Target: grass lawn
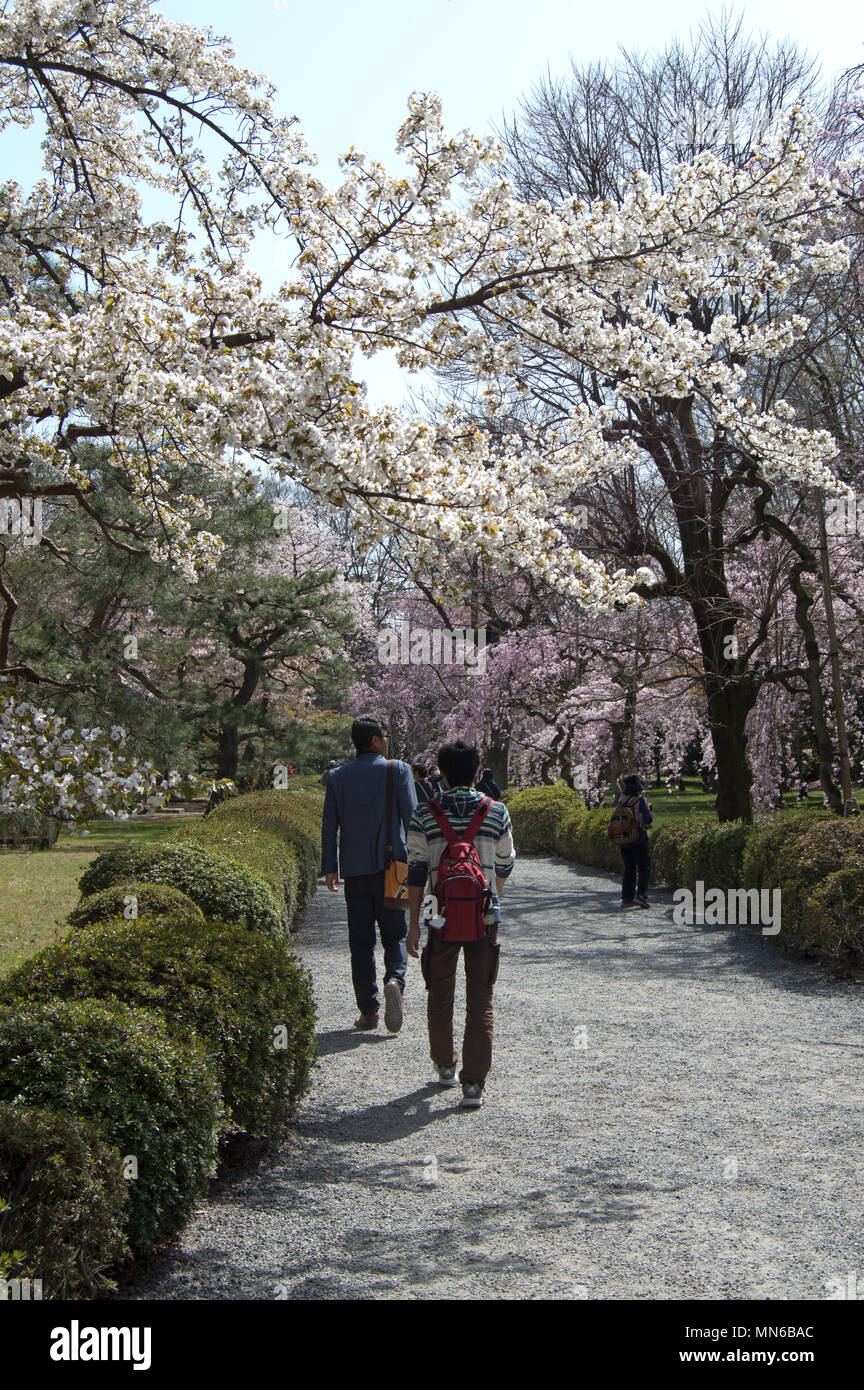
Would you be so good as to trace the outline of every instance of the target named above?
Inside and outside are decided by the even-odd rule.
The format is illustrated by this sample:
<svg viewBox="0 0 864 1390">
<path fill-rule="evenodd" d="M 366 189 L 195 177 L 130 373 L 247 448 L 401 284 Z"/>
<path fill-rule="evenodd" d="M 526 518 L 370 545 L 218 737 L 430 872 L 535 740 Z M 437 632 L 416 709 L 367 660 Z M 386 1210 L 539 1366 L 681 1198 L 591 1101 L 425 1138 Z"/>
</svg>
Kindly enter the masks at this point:
<svg viewBox="0 0 864 1390">
<path fill-rule="evenodd" d="M 652 807 L 654 824 L 657 828 L 678 822 L 693 812 L 706 817 L 715 816 L 716 792 L 704 793 L 699 779 L 684 779 L 684 791 L 668 791 L 665 784 L 659 784 L 645 792 Z M 791 812 L 805 810 L 815 813 L 824 811 L 822 792 L 810 792 L 805 803 L 800 801 L 792 792 L 784 796 L 784 810 Z M 610 808 L 615 798 L 606 798 Z"/>
<path fill-rule="evenodd" d="M 97 854 L 130 843 L 144 843 L 161 838 L 180 818 L 167 819 L 120 822 L 107 820 L 91 823 L 89 835 L 74 837 L 64 830 L 52 849 L 40 851 L 0 851 L 0 975 L 66 933 L 65 918 L 80 898 L 76 880 Z"/>
</svg>

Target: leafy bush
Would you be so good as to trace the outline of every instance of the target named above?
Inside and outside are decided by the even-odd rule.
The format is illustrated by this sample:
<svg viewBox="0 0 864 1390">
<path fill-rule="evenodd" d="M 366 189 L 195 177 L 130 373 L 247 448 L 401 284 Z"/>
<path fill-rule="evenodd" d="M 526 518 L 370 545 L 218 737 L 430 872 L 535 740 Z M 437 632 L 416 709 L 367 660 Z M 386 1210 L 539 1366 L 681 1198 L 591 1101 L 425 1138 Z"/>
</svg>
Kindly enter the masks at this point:
<svg viewBox="0 0 864 1390">
<path fill-rule="evenodd" d="M 0 1277 L 43 1280 L 43 1298 L 62 1299 L 78 1293 L 91 1296 L 107 1285 L 105 1270 L 129 1253 L 123 1232 L 127 1217 L 128 1185 L 122 1174 L 120 1151 L 105 1142 L 96 1126 L 77 1115 L 6 1104 L 0 1106 L 0 1253 Z"/>
<path fill-rule="evenodd" d="M 282 907 L 272 887 L 255 871 L 212 850 L 163 842 L 153 845 L 123 847 L 101 855 L 87 868 L 79 881 L 79 888 L 85 896 L 124 882 L 135 879 L 171 886 L 180 889 L 200 908 L 206 918 L 239 922 L 249 929 L 278 933 L 282 931 Z"/>
<path fill-rule="evenodd" d="M 821 953 L 820 940 L 822 931 L 827 935 L 824 944 L 825 953 L 833 958 L 853 944 L 862 922 L 856 904 L 860 903 L 860 896 L 852 891 L 848 905 L 843 906 L 836 897 L 842 888 L 852 886 L 857 878 L 864 878 L 864 826 L 860 818 L 832 818 L 819 820 L 784 843 L 778 855 L 778 878 L 781 891 L 782 923 L 781 938 L 784 944 L 809 954 L 815 950 Z"/>
<path fill-rule="evenodd" d="M 196 1195 L 215 1171 L 217 1139 L 222 1109 L 217 1077 L 197 1038 L 177 1042 L 156 1012 L 86 999 L 70 1001 L 14 1002 L 0 1009 L 0 1101 L 74 1113 L 97 1123 L 105 1141 L 117 1149 L 124 1159 L 135 1158 L 139 1173 L 128 1178 L 128 1212 L 126 1233 L 134 1251 L 175 1235 L 190 1215 Z"/>
<path fill-rule="evenodd" d="M 662 827 L 649 836 L 652 860 L 652 878 L 656 885 L 664 884 L 674 889 L 683 886 L 685 882 L 682 871 L 681 858 L 684 850 L 691 837 L 699 833 L 706 823 L 693 814 L 684 819 Z"/>
<path fill-rule="evenodd" d="M 611 807 L 600 806 L 586 812 L 570 837 L 573 846 L 575 863 L 619 873 L 624 868 L 620 848 L 614 845 L 608 836 L 608 832 L 612 811 Z"/>
<path fill-rule="evenodd" d="M 727 889 L 743 886 L 742 861 L 747 844 L 753 832 L 752 825 L 740 821 L 736 822 L 705 822 L 698 824 L 681 846 L 679 864 L 680 884 L 692 888 L 700 880 L 708 887 Z"/>
<path fill-rule="evenodd" d="M 860 963 L 864 958 L 864 867 L 858 863 L 837 870 L 805 893 L 798 912 L 794 911 L 787 916 L 787 892 L 782 893 L 782 925 L 781 936 L 785 944 L 804 955 L 825 958 L 842 964 Z"/>
<path fill-rule="evenodd" d="M 514 840 L 518 851 L 525 853 L 556 853 L 558 848 L 557 838 L 559 826 L 566 816 L 584 805 L 579 795 L 562 780 L 552 785 L 529 788 L 515 794 L 508 800 L 508 809 L 513 825 Z"/>
<path fill-rule="evenodd" d="M 83 899 L 66 919 L 74 929 L 121 917 L 131 926 L 137 918 L 158 919 L 178 925 L 187 922 L 204 923 L 205 919 L 201 909 L 185 894 L 177 889 L 164 885 L 132 880 L 102 890 Z M 131 896 L 135 898 L 136 913 L 134 917 L 125 918 L 126 899 Z"/>
<path fill-rule="evenodd" d="M 33 810 L 20 810 L 0 813 L 0 845 L 16 848 L 27 846 L 38 848 L 50 848 L 56 842 L 60 828 L 60 823 L 56 818 L 45 816 Z"/>
<path fill-rule="evenodd" d="M 317 787 L 313 790 L 280 791 L 272 789 L 249 793 L 215 809 L 207 822 L 212 827 L 229 825 L 270 832 L 286 839 L 293 845 L 298 856 L 300 873 L 297 906 L 302 907 L 315 890 L 320 864 L 320 832 L 323 794 Z"/>
<path fill-rule="evenodd" d="M 816 817 L 811 813 L 799 813 L 792 815 L 784 815 L 757 822 L 745 848 L 742 867 L 742 877 L 746 886 L 760 889 L 779 887 L 779 861 L 781 850 L 800 835 L 823 821 L 824 817 Z"/>
<path fill-rule="evenodd" d="M 586 814 L 586 808 L 580 803 L 577 807 L 567 812 L 559 823 L 556 831 L 555 847 L 558 854 L 567 859 L 576 860 L 576 837 Z"/>
<path fill-rule="evenodd" d="M 282 928 L 287 935 L 299 906 L 301 871 L 296 849 L 285 837 L 253 826 L 241 820 L 239 824 L 229 821 L 216 822 L 213 818 L 179 829 L 166 843 L 202 848 L 255 871 L 268 882 L 280 905 Z"/>
<path fill-rule="evenodd" d="M 27 960 L 0 983 L 0 1005 L 91 997 L 159 1011 L 180 1040 L 199 1034 L 219 1071 L 228 1122 L 234 1129 L 264 1135 L 274 1131 L 306 1088 L 315 1058 L 315 1012 L 309 974 L 281 939 L 216 922 L 117 919 L 83 930 Z M 274 1047 L 274 1029 L 285 1029 L 278 1036 L 279 1047 Z"/>
</svg>

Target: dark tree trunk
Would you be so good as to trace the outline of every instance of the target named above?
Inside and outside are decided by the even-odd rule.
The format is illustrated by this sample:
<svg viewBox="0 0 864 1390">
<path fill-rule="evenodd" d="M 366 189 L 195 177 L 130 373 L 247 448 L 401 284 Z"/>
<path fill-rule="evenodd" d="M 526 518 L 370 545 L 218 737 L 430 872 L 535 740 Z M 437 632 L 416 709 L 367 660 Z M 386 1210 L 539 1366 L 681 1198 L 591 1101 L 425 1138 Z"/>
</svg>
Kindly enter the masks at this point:
<svg viewBox="0 0 864 1390">
<path fill-rule="evenodd" d="M 751 791 L 753 779 L 747 755 L 746 719 L 758 696 L 758 684 L 753 680 L 725 681 L 709 674 L 706 680 L 708 707 L 708 721 L 715 753 L 718 794 L 715 805 L 720 822 L 741 820 L 752 824 L 753 814 Z"/>
<path fill-rule="evenodd" d="M 236 726 L 221 725 L 219 730 L 217 768 L 217 777 L 236 780 L 239 757 L 239 738 Z"/>
<path fill-rule="evenodd" d="M 485 765 L 489 767 L 495 781 L 502 790 L 508 785 L 508 773 L 510 736 L 509 732 L 499 729 L 492 729 L 491 742 L 486 752 Z"/>
<path fill-rule="evenodd" d="M 819 761 L 819 780 L 830 807 L 837 814 L 842 814 L 843 806 L 842 795 L 833 778 L 834 749 L 830 734 L 821 682 L 821 657 L 816 632 L 809 613 L 815 599 L 805 589 L 802 580 L 803 571 L 807 568 L 804 564 L 797 564 L 790 572 L 790 583 L 796 598 L 795 619 L 803 635 L 807 667 L 806 681 Z"/>
</svg>

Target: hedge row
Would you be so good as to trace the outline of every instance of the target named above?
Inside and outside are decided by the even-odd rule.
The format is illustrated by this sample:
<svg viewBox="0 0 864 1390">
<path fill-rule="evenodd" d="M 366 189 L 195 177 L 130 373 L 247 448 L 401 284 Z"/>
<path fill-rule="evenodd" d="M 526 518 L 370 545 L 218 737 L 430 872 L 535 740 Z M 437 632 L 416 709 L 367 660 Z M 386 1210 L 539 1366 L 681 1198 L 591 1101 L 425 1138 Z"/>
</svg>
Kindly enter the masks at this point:
<svg viewBox="0 0 864 1390">
<path fill-rule="evenodd" d="M 739 822 L 719 824 L 694 814 L 678 822 L 649 832 L 653 884 L 693 889 L 699 880 L 709 888 L 781 889 L 781 931 L 775 939 L 794 954 L 846 966 L 864 964 L 864 820 L 803 812 L 762 819 L 751 825 Z M 616 872 L 621 870 L 621 854 L 607 838 L 611 807 L 588 810 L 577 793 L 560 781 L 552 786 L 532 788 L 511 794 L 508 804 L 518 851 L 556 853 L 574 862 Z"/>
<path fill-rule="evenodd" d="M 217 1167 L 221 1142 L 231 1135 L 273 1136 L 307 1087 L 315 1058 L 315 1011 L 309 975 L 288 946 L 286 932 L 315 883 L 320 796 L 287 792 L 254 794 L 225 804 L 202 824 L 159 843 L 99 855 L 79 881 L 84 898 L 68 919 L 74 930 L 0 980 L 0 1278 L 42 1279 L 44 1297 L 88 1296 L 105 1286 L 116 1261 L 176 1236 Z"/>
</svg>

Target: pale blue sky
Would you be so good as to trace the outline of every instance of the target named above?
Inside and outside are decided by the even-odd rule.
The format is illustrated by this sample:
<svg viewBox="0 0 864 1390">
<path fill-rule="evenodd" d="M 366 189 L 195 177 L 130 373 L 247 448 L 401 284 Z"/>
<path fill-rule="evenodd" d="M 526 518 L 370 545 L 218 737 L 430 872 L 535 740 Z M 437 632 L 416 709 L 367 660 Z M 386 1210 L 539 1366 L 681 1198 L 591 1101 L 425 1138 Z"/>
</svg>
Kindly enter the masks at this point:
<svg viewBox="0 0 864 1390">
<path fill-rule="evenodd" d="M 231 39 L 241 64 L 268 75 L 280 92 L 280 109 L 298 117 L 325 179 L 337 180 L 336 157 L 353 145 L 385 163 L 392 163 L 395 134 L 405 116 L 408 95 L 415 89 L 440 93 L 447 128 L 486 132 L 549 67 L 554 75 L 568 72 L 571 57 L 579 63 L 616 55 L 619 45 L 650 51 L 676 36 L 684 38 L 707 12 L 720 13 L 720 4 L 695 4 L 685 0 L 470 0 L 315 0 L 246 0 L 239 5 L 228 0 L 161 0 L 162 11 L 176 20 L 209 27 Z M 731 8 L 744 14 L 747 28 L 777 38 L 794 38 L 820 59 L 826 76 L 864 60 L 864 10 L 844 0 L 751 0 Z M 399 403 L 404 393 L 403 377 L 382 353 L 361 369 L 373 399 Z M 267 278 L 272 258 L 262 245 L 258 265 Z"/>
<path fill-rule="evenodd" d="M 309 145 L 319 155 L 321 175 L 331 182 L 339 176 L 335 158 L 353 144 L 386 164 L 394 162 L 394 140 L 412 90 L 435 90 L 441 95 L 447 128 L 486 132 L 549 67 L 554 75 L 568 72 L 571 57 L 579 63 L 615 55 L 620 44 L 645 51 L 656 49 L 675 36 L 684 38 L 707 12 L 719 13 L 720 3 L 696 4 L 682 0 L 426 0 L 242 0 L 161 0 L 160 9 L 173 20 L 208 27 L 231 40 L 240 64 L 267 74 L 278 90 L 280 111 L 298 116 Z M 748 29 L 796 39 L 819 59 L 827 76 L 864 60 L 864 10 L 844 0 L 750 0 L 732 8 L 743 12 Z M 38 166 L 38 133 L 11 129 L 4 138 L 4 175 L 28 182 Z M 364 372 L 374 399 L 398 401 L 403 393 L 402 376 L 379 354 Z M 277 285 L 286 275 L 286 255 L 262 244 L 252 258 L 268 284 Z"/>
</svg>

